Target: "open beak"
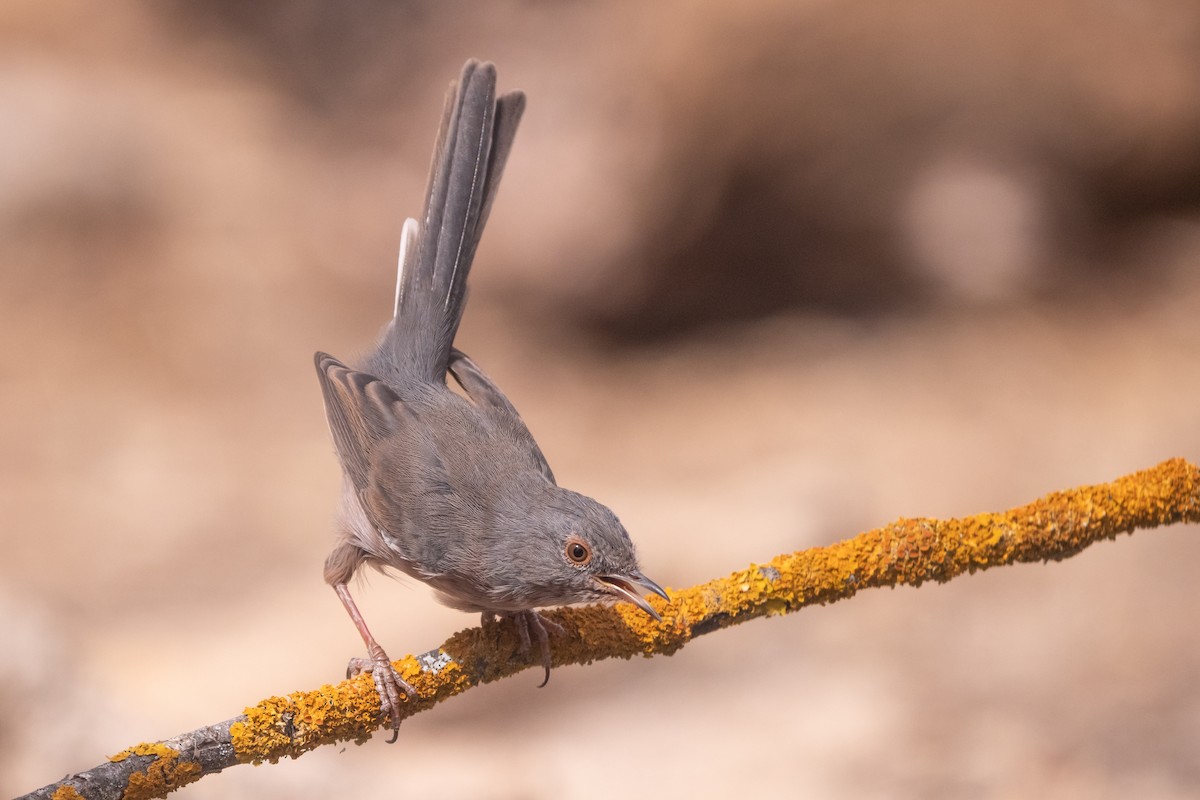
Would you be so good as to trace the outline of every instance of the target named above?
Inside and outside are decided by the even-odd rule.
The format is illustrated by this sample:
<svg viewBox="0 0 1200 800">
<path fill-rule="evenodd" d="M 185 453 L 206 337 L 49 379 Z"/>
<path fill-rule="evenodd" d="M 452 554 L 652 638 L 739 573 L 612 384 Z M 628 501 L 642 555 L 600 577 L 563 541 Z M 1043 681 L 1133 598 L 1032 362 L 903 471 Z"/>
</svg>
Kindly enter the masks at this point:
<svg viewBox="0 0 1200 800">
<path fill-rule="evenodd" d="M 642 590 L 648 590 L 670 602 L 669 595 L 656 583 L 638 572 L 630 575 L 604 575 L 596 578 L 602 590 L 626 600 L 636 605 L 657 621 L 661 621 L 661 615 L 644 599 Z"/>
</svg>

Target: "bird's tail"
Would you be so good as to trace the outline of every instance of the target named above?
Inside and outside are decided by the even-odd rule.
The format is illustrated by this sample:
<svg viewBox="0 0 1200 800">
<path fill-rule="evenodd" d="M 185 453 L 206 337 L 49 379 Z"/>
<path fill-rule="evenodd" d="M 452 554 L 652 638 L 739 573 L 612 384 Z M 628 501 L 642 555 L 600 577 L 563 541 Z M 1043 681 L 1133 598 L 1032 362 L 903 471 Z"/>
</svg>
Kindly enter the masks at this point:
<svg viewBox="0 0 1200 800">
<path fill-rule="evenodd" d="M 464 67 L 459 81 L 451 86 L 435 146 L 422 220 L 406 220 L 402 236 L 394 315 L 369 365 L 386 380 L 392 376 L 416 377 L 428 381 L 444 381 L 453 341 L 465 307 L 467 276 L 513 142 L 525 100 L 522 92 L 512 92 L 497 98 L 495 66 L 470 59 Z"/>
</svg>

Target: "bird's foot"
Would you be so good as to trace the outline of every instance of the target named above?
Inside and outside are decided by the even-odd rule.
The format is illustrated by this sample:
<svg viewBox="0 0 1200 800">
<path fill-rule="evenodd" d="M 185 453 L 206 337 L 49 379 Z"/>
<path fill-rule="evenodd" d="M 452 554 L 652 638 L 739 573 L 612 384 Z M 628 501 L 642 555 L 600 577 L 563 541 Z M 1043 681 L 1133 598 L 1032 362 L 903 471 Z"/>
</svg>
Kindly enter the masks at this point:
<svg viewBox="0 0 1200 800">
<path fill-rule="evenodd" d="M 347 678 L 353 678 L 365 672 L 371 673 L 380 699 L 381 715 L 388 718 L 393 735 L 388 743 L 393 743 L 397 740 L 400 722 L 400 696 L 402 692 L 412 699 L 416 694 L 415 689 L 403 679 L 392 665 L 387 655 L 378 644 L 369 647 L 367 658 L 354 657 L 349 660 L 346 673 Z"/>
<path fill-rule="evenodd" d="M 519 650 L 522 656 L 528 657 L 532 650 L 533 639 L 537 640 L 541 654 L 545 676 L 539 688 L 543 687 L 548 683 L 551 667 L 550 634 L 563 635 L 567 632 L 560 624 L 543 616 L 533 609 L 515 612 L 500 612 L 499 617 L 512 620 L 519 638 L 520 645 Z M 491 612 L 483 612 L 482 619 L 485 625 L 495 620 L 497 615 Z"/>
</svg>

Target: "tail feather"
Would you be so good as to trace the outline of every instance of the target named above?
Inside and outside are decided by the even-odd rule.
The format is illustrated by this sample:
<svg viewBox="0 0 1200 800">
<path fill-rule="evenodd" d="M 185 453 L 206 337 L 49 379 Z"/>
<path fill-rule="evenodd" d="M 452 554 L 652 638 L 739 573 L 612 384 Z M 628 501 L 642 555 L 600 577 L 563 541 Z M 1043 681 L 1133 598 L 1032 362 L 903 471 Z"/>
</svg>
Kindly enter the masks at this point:
<svg viewBox="0 0 1200 800">
<path fill-rule="evenodd" d="M 495 98 L 496 73 L 493 64 L 467 61 L 459 81 L 448 94 L 431 167 L 422 223 L 414 226 L 405 223 L 394 318 L 371 365 L 381 373 L 400 373 L 433 381 L 444 381 L 453 342 L 465 304 L 468 273 L 523 111 L 524 97 L 519 91 Z"/>
<path fill-rule="evenodd" d="M 500 97 L 497 101 L 491 150 L 484 187 L 483 201 L 477 226 L 481 233 L 489 216 L 496 193 L 513 144 L 518 126 L 525 107 L 525 95 L 520 92 L 510 92 Z M 474 256 L 474 247 L 466 256 L 468 261 Z M 479 237 L 477 236 L 474 243 L 477 244 Z"/>
<path fill-rule="evenodd" d="M 495 70 L 469 61 L 463 72 L 457 95 L 457 105 L 452 114 L 441 167 L 430 188 L 425 211 L 427 236 L 422 237 L 422 263 L 432 255 L 433 286 L 445 290 L 444 309 L 448 309 L 464 248 L 476 233 L 481 207 L 495 112 Z M 436 246 L 433 253 L 426 251 L 436 235 Z"/>
</svg>

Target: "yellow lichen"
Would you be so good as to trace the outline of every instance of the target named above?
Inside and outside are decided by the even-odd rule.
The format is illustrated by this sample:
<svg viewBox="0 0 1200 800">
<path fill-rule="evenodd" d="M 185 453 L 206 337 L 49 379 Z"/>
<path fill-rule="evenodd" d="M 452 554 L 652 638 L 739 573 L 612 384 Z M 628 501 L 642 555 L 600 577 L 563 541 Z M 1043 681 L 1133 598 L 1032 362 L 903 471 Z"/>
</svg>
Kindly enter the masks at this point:
<svg viewBox="0 0 1200 800">
<path fill-rule="evenodd" d="M 180 752 L 162 743 L 143 743 L 118 753 L 109 759 L 114 762 L 123 761 L 133 756 L 146 756 L 154 758 L 145 768 L 130 773 L 125 791 L 122 796 L 124 800 L 144 800 L 163 797 L 168 793 L 197 780 L 204 774 L 200 764 L 180 757 Z"/>
</svg>

